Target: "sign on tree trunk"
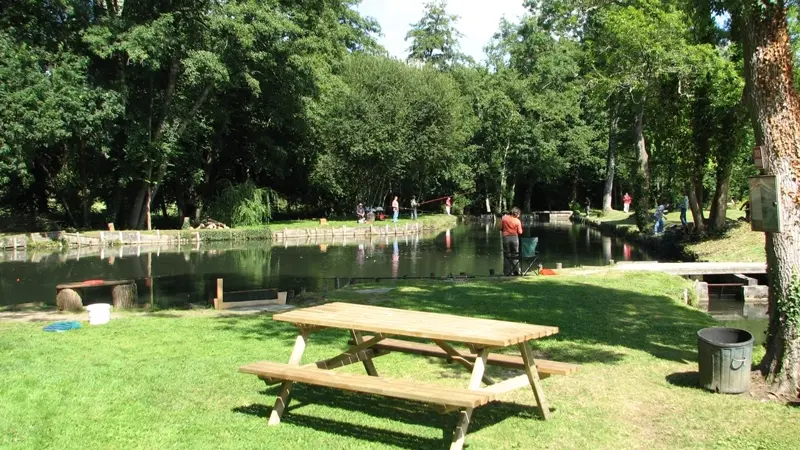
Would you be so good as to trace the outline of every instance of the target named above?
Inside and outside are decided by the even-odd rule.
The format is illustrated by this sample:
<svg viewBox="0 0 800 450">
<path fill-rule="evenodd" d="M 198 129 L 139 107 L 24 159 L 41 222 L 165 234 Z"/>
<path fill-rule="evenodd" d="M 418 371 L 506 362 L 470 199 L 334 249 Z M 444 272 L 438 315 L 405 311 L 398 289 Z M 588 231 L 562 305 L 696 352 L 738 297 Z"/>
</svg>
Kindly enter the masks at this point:
<svg viewBox="0 0 800 450">
<path fill-rule="evenodd" d="M 769 232 L 778 233 L 782 232 L 782 225 L 779 205 L 780 193 L 780 184 L 777 176 L 759 176 L 749 178 L 750 195 L 749 193 L 751 213 L 751 225 L 753 231 Z"/>
</svg>

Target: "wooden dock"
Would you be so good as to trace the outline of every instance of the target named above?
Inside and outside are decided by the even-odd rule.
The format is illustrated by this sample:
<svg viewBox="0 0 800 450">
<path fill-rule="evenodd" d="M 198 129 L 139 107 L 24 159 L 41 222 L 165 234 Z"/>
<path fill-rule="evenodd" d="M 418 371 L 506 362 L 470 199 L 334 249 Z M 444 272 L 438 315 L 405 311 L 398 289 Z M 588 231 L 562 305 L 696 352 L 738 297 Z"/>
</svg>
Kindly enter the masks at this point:
<svg viewBox="0 0 800 450">
<path fill-rule="evenodd" d="M 426 227 L 420 223 L 408 224 L 400 225 L 399 224 L 376 224 L 364 226 L 344 226 L 340 227 L 324 226 L 305 228 L 285 228 L 272 234 L 274 241 L 293 240 L 301 240 L 319 238 L 364 238 L 372 236 L 399 236 L 414 235 L 422 233 L 426 231 L 433 231 L 439 229 L 434 227 Z"/>
<path fill-rule="evenodd" d="M 621 262 L 612 267 L 614 270 L 623 271 L 641 271 L 660 272 L 683 276 L 704 275 L 745 274 L 763 274 L 767 273 L 766 263 L 732 262 L 690 262 L 674 263 L 652 262 Z"/>
</svg>

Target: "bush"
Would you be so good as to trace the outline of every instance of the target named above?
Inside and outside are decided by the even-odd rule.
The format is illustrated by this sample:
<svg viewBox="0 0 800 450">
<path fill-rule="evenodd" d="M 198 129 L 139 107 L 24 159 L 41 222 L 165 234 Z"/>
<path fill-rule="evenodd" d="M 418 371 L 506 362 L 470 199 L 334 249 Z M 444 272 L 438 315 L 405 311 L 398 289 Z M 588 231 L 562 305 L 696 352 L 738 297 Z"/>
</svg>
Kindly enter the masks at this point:
<svg viewBox="0 0 800 450">
<path fill-rule="evenodd" d="M 273 191 L 267 188 L 259 188 L 250 180 L 238 185 L 228 184 L 217 195 L 212 202 L 208 210 L 210 217 L 232 227 L 253 226 L 262 225 L 270 220 L 272 213 L 272 204 L 276 197 Z"/>
</svg>

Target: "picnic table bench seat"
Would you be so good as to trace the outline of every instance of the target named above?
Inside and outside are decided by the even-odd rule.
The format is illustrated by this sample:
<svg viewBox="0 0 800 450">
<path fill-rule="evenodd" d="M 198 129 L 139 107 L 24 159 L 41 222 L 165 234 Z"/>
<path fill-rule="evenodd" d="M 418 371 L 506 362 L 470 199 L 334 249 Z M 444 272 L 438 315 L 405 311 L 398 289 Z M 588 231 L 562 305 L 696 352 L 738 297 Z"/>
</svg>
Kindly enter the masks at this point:
<svg viewBox="0 0 800 450">
<path fill-rule="evenodd" d="M 460 408 L 473 408 L 485 405 L 497 397 L 495 393 L 448 387 L 427 383 L 414 382 L 370 376 L 324 370 L 313 367 L 305 367 L 273 362 L 262 361 L 245 365 L 239 368 L 240 372 L 276 380 L 289 381 L 312 385 L 415 401 L 447 407 Z"/>
<path fill-rule="evenodd" d="M 386 338 L 375 344 L 373 348 L 378 351 L 391 351 L 411 353 L 427 356 L 443 358 L 452 358 L 447 352 L 437 345 L 398 339 Z M 581 367 L 576 364 L 539 359 L 535 359 L 534 362 L 539 373 L 542 378 L 552 375 L 572 375 Z M 490 353 L 487 359 L 487 364 L 508 368 L 524 370 L 525 364 L 521 356 Z M 474 362 L 478 355 L 462 351 L 457 351 L 460 356 L 470 362 Z M 374 336 L 364 335 L 364 340 L 370 340 Z M 354 345 L 352 339 L 349 344 Z"/>
</svg>

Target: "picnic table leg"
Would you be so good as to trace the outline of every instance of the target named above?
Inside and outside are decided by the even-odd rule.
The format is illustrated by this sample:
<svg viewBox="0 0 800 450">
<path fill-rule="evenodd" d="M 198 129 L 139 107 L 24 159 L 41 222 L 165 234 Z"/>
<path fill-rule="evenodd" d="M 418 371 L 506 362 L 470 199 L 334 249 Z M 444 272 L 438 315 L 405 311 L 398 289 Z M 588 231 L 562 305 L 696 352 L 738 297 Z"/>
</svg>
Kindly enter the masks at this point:
<svg viewBox="0 0 800 450">
<path fill-rule="evenodd" d="M 459 420 L 452 439 L 450 450 L 461 450 L 463 447 L 468 428 L 474 408 L 466 408 L 459 411 Z M 485 370 L 489 352 L 488 348 L 481 349 L 475 361 L 468 389 L 475 390 L 480 389 Z"/>
<path fill-rule="evenodd" d="M 378 376 L 376 369 L 373 362 L 370 358 L 368 358 L 362 362 L 368 375 L 376 377 Z M 364 340 L 360 331 L 355 330 L 351 330 L 351 334 L 354 342 L 357 345 L 363 344 Z"/>
<path fill-rule="evenodd" d="M 282 382 L 280 391 L 270 415 L 268 426 L 276 426 L 280 424 L 281 417 L 285 409 L 289 402 L 289 397 L 293 383 L 291 380 Z M 298 335 L 288 363 L 294 365 L 299 365 L 307 343 L 308 337 L 308 333 L 302 329 Z"/>
<path fill-rule="evenodd" d="M 545 397 L 532 352 L 527 342 L 521 342 L 519 346 L 525 367 L 525 371 L 527 375 L 540 411 L 544 420 L 550 420 L 550 411 Z"/>
</svg>

